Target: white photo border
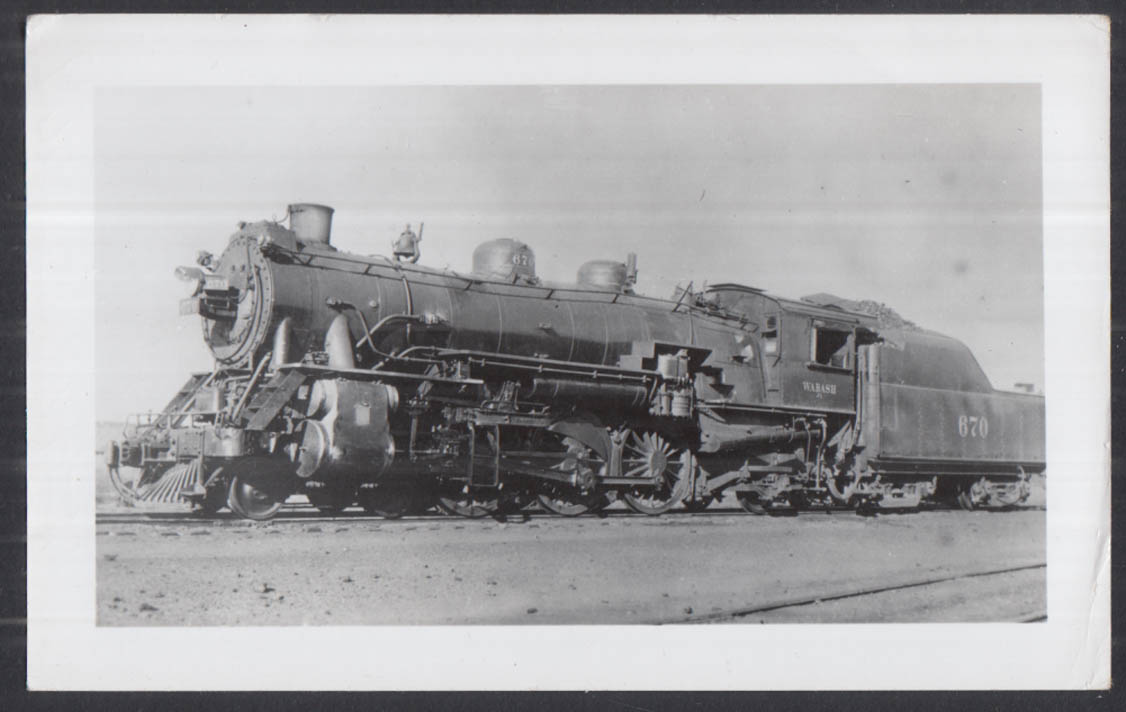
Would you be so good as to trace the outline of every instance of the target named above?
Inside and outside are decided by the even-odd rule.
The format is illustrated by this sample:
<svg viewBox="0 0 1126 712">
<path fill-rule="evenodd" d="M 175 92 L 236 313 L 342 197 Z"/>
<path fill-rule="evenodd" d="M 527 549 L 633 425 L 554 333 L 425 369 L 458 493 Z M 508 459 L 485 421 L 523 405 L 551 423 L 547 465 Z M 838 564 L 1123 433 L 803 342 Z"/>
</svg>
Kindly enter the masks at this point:
<svg viewBox="0 0 1126 712">
<path fill-rule="evenodd" d="M 34 16 L 27 27 L 28 684 L 31 689 L 341 689 L 583 689 L 1085 689 L 1106 687 L 1110 682 L 1109 93 L 1109 20 L 1094 16 L 99 16 Z M 1048 621 L 1038 624 L 396 627 L 105 628 L 95 626 L 93 435 L 94 331 L 94 94 L 100 86 L 322 86 L 492 84 L 743 84 L 1008 83 L 1039 83 L 1043 100 L 1045 360 L 1048 431 Z"/>
</svg>

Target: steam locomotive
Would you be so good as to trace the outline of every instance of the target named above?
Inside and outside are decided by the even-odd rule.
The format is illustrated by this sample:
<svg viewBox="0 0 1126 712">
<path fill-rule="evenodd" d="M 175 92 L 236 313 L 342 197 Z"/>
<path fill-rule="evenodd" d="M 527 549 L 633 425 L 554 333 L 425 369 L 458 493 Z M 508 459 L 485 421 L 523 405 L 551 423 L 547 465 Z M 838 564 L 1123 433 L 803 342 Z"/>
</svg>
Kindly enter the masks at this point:
<svg viewBox="0 0 1126 712">
<path fill-rule="evenodd" d="M 588 261 L 571 284 L 549 284 L 536 277 L 534 252 L 525 244 L 504 238 L 477 247 L 469 274 L 428 268 L 407 260 L 342 252 L 330 244 L 332 208 L 294 203 L 283 221 L 242 222 L 219 258 L 201 252 L 196 266 L 176 270 L 195 287 L 180 313 L 201 316 L 203 336 L 216 362 L 212 372 L 193 374 L 160 413 L 132 419 L 121 442 L 107 447 L 111 481 L 128 501 L 187 501 L 204 514 L 227 508 L 258 521 L 275 516 L 288 496 L 299 493 L 326 513 L 358 505 L 390 518 L 436 504 L 447 512 L 475 518 L 533 504 L 568 517 L 600 509 L 618 498 L 635 511 L 655 516 L 678 506 L 697 511 L 729 492 L 751 513 L 825 507 L 1013 506 L 1029 496 L 1029 478 L 1045 469 L 1045 414 L 1043 397 L 995 390 L 966 346 L 954 339 L 920 328 L 881 304 L 846 300 L 825 293 L 790 301 L 738 283 L 679 289 L 670 300 L 635 295 L 636 262 Z"/>
</svg>

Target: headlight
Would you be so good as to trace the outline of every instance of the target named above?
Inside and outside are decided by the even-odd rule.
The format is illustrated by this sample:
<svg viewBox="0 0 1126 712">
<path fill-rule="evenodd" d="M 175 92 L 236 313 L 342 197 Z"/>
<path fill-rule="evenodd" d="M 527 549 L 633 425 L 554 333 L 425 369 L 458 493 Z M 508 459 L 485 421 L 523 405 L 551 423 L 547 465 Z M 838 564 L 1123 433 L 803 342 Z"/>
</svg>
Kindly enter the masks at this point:
<svg viewBox="0 0 1126 712">
<path fill-rule="evenodd" d="M 204 274 L 202 270 L 196 267 L 179 266 L 175 270 L 174 274 L 180 280 L 185 282 L 194 283 L 193 290 L 191 296 L 199 294 L 203 287 L 204 279 Z"/>
</svg>

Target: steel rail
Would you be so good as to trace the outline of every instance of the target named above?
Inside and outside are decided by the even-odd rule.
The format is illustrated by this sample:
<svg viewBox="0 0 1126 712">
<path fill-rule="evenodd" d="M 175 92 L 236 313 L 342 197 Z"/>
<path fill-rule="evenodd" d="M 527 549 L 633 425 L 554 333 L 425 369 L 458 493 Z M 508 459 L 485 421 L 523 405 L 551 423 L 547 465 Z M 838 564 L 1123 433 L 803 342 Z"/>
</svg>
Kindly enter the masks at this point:
<svg viewBox="0 0 1126 712">
<path fill-rule="evenodd" d="M 869 587 L 810 597 L 809 596 L 778 600 L 766 603 L 697 615 L 690 615 L 646 621 L 651 624 L 712 623 L 741 618 L 751 615 L 830 602 L 864 597 L 884 593 L 925 587 L 960 580 L 1002 575 L 1037 569 L 1046 569 L 1046 562 L 1028 565 L 955 574 L 902 583 Z M 1020 622 L 1034 622 L 1046 619 L 1046 611 L 1020 617 Z"/>
<path fill-rule="evenodd" d="M 202 515 L 189 511 L 186 502 L 164 507 L 181 506 L 183 510 L 128 508 L 124 511 L 96 512 L 94 524 L 161 524 L 184 523 L 207 525 L 254 526 L 260 524 L 236 516 L 225 510 L 215 515 Z M 505 514 L 510 518 L 526 514 L 532 519 L 564 522 L 608 518 L 628 518 L 650 523 L 687 522 L 730 517 L 753 522 L 760 515 L 749 514 L 738 506 L 694 512 L 683 509 L 673 509 L 656 518 L 640 514 L 627 509 L 587 513 L 575 518 L 567 518 L 537 509 Z M 318 510 L 309 503 L 287 502 L 277 516 L 261 524 L 265 526 L 299 524 L 313 520 L 345 523 L 352 522 L 374 521 L 387 523 L 434 520 L 449 522 L 453 525 L 467 523 L 464 518 L 433 512 L 411 514 L 392 520 L 365 512 L 357 505 L 335 515 L 313 514 Z M 829 509 L 805 510 L 801 513 L 820 514 L 832 512 L 845 517 L 856 512 L 845 507 Z M 954 505 L 925 511 L 932 512 L 975 515 Z M 1040 506 L 1006 508 L 1005 512 L 1042 511 Z"/>
</svg>

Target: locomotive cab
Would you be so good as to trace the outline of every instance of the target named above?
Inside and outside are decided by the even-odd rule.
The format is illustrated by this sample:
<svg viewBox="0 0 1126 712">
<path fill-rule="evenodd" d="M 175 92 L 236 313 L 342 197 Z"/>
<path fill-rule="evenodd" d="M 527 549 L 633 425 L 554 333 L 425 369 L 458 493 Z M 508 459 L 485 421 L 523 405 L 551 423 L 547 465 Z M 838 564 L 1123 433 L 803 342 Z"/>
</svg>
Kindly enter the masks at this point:
<svg viewBox="0 0 1126 712">
<path fill-rule="evenodd" d="M 779 402 L 800 405 L 818 411 L 847 412 L 853 410 L 855 399 L 855 354 L 859 319 L 847 317 L 830 318 L 821 313 L 790 307 L 767 320 L 772 322 L 778 334 L 772 360 L 768 364 L 770 384 L 769 393 Z"/>
<path fill-rule="evenodd" d="M 756 288 L 733 284 L 720 284 L 709 289 L 704 296 L 707 302 L 717 309 L 739 313 L 756 325 L 766 402 L 806 407 L 818 412 L 853 412 L 855 407 L 857 346 L 879 340 L 872 318 L 835 307 L 825 307 L 773 297 Z"/>
</svg>

